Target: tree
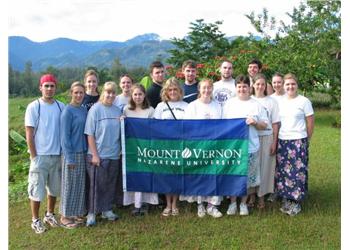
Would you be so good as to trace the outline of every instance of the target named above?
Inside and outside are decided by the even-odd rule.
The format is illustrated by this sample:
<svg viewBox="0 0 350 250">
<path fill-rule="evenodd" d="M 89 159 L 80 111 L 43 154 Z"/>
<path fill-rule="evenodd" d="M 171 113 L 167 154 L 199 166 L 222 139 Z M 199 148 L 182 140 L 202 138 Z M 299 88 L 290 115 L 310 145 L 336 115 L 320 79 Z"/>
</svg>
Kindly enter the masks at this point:
<svg viewBox="0 0 350 250">
<path fill-rule="evenodd" d="M 230 43 L 223 33 L 219 29 L 219 25 L 221 25 L 223 21 L 217 21 L 214 23 L 210 23 L 208 24 L 203 22 L 203 19 L 199 19 L 194 22 L 190 22 L 190 31 L 186 37 L 181 39 L 177 38 L 171 39 L 171 42 L 177 47 L 174 49 L 170 49 L 169 52 L 172 56 L 166 61 L 171 64 L 178 68 L 185 60 L 191 59 L 197 62 L 206 62 L 212 58 L 216 56 L 223 56 L 226 51 L 230 49 Z"/>
<path fill-rule="evenodd" d="M 269 41 L 267 45 L 270 51 L 264 61 L 272 68 L 277 69 L 283 73 L 292 72 L 298 76 L 300 87 L 306 91 L 311 91 L 319 89 L 328 91 L 332 97 L 334 102 L 340 103 L 341 76 L 340 71 L 340 57 L 341 47 L 340 43 L 341 27 L 340 1 L 324 0 L 326 1 L 310 1 L 302 2 L 298 8 L 294 8 L 293 12 L 289 15 L 291 19 L 291 24 L 287 25 L 281 21 L 278 27 L 274 18 L 268 16 L 268 12 L 265 8 L 262 13 L 256 17 L 254 12 L 247 16 L 256 29 L 265 39 Z M 275 31 L 275 37 L 271 38 L 271 32 Z"/>
</svg>

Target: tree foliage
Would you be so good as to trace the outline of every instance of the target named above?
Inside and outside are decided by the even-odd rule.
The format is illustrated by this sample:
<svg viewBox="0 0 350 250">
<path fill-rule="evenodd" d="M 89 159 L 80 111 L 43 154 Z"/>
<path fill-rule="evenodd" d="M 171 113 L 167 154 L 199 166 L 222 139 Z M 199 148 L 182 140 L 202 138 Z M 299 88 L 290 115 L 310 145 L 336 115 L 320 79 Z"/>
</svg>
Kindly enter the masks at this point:
<svg viewBox="0 0 350 250">
<path fill-rule="evenodd" d="M 218 26 L 222 24 L 222 21 L 217 21 L 214 23 L 205 23 L 203 19 L 199 19 L 194 22 L 190 23 L 190 31 L 187 36 L 181 39 L 177 38 L 170 39 L 177 48 L 169 50 L 171 57 L 166 61 L 175 66 L 178 67 L 186 60 L 192 59 L 198 62 L 205 62 L 216 56 L 223 56 L 230 47 L 230 42 L 225 38 L 225 34 L 220 31 Z"/>
</svg>

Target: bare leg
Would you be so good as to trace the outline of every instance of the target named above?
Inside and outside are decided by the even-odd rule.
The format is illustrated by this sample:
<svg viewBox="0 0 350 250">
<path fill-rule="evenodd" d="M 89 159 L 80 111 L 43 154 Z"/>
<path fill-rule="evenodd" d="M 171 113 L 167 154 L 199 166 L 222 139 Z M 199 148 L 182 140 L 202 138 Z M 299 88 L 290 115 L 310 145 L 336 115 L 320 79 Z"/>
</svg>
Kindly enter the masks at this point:
<svg viewBox="0 0 350 250">
<path fill-rule="evenodd" d="M 166 196 L 166 208 L 171 209 L 172 205 L 172 195 L 168 194 L 164 195 Z"/>
<path fill-rule="evenodd" d="M 178 195 L 172 195 L 172 201 L 171 205 L 172 209 L 178 208 L 177 207 L 177 205 Z"/>
<path fill-rule="evenodd" d="M 36 201 L 30 200 L 30 204 L 32 215 L 32 219 L 38 219 L 39 217 L 40 202 Z"/>
<path fill-rule="evenodd" d="M 48 212 L 50 213 L 54 213 L 54 210 L 56 201 L 56 197 L 55 197 L 48 195 L 47 198 L 48 202 L 47 207 Z"/>
<path fill-rule="evenodd" d="M 230 196 L 231 203 L 232 203 L 236 202 L 236 198 L 238 197 L 235 196 Z"/>
</svg>

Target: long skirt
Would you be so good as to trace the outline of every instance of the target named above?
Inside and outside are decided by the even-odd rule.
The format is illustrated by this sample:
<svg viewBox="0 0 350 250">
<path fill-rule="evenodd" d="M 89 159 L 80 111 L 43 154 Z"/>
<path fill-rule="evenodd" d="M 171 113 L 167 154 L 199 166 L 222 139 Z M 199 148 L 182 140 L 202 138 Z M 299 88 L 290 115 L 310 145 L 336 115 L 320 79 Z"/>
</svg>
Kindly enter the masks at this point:
<svg viewBox="0 0 350 250">
<path fill-rule="evenodd" d="M 78 216 L 83 216 L 86 212 L 85 196 L 86 166 L 86 157 L 85 153 L 75 153 L 75 161 L 76 165 L 72 169 L 67 166 L 63 156 L 62 173 L 61 191 L 60 212 L 64 217 Z"/>
<path fill-rule="evenodd" d="M 91 160 L 92 156 L 88 154 L 87 159 L 87 171 L 89 180 L 89 188 L 87 198 L 88 202 L 87 203 L 88 213 L 98 213 L 110 210 L 112 210 L 112 207 L 116 204 L 117 196 L 117 183 L 120 165 L 118 160 L 105 159 L 101 159 L 100 166 L 96 167 L 97 166 L 91 164 Z"/>
<path fill-rule="evenodd" d="M 158 194 L 156 193 L 136 192 L 124 192 L 124 202 L 123 200 L 124 205 L 128 205 L 133 204 L 137 208 L 141 208 L 142 204 L 145 203 L 156 205 L 159 203 L 158 198 Z"/>
<path fill-rule="evenodd" d="M 180 195 L 179 200 L 182 201 L 186 201 L 190 203 L 195 202 L 197 202 L 197 204 L 202 204 L 200 203 L 206 202 L 213 205 L 217 206 L 220 205 L 223 198 L 222 196 L 188 196 Z"/>
<path fill-rule="evenodd" d="M 259 135 L 260 146 L 258 162 L 258 164 L 260 167 L 260 176 L 261 180 L 260 185 L 258 191 L 258 197 L 261 197 L 269 193 L 273 193 L 274 191 L 274 180 L 276 164 L 276 156 L 274 155 L 270 155 L 270 149 L 271 145 L 273 142 L 273 135 L 271 134 L 272 135 L 260 136 Z"/>
<path fill-rule="evenodd" d="M 298 202 L 304 199 L 308 189 L 308 141 L 307 137 L 302 139 L 292 140 L 278 140 L 277 161 L 277 168 L 275 177 L 276 179 L 276 187 L 278 195 L 281 197 L 293 200 Z"/>
</svg>

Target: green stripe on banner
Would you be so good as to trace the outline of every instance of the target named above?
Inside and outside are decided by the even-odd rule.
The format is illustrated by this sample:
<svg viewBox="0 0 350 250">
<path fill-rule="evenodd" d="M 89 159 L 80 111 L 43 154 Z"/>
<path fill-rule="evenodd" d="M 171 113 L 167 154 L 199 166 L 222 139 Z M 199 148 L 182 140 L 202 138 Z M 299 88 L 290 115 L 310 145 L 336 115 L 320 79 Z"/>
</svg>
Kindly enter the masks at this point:
<svg viewBox="0 0 350 250">
<path fill-rule="evenodd" d="M 247 175 L 248 151 L 248 140 L 220 140 L 198 141 L 192 141 L 188 140 L 184 141 L 164 140 L 148 140 L 129 138 L 126 141 L 127 171 L 134 172 L 148 172 L 170 174 L 212 174 Z"/>
</svg>

